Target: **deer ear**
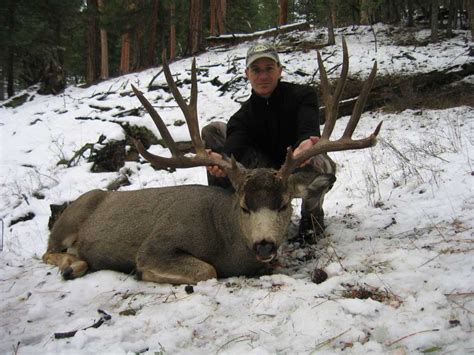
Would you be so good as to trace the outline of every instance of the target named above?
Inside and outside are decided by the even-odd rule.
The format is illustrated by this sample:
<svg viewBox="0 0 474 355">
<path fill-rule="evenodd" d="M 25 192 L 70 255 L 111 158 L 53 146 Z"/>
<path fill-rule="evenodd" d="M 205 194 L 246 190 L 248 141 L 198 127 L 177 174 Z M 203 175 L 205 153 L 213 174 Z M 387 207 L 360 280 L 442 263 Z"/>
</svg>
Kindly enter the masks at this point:
<svg viewBox="0 0 474 355">
<path fill-rule="evenodd" d="M 288 180 L 288 186 L 289 190 L 293 197 L 300 198 L 306 198 L 310 190 L 313 196 L 314 194 L 319 195 L 326 192 L 331 189 L 336 179 L 335 175 L 330 173 L 319 174 L 298 172 L 291 175 Z"/>
<path fill-rule="evenodd" d="M 288 178 L 287 182 L 288 186 L 288 189 L 290 193 L 293 198 L 305 198 L 307 194 L 308 190 L 308 186 L 310 182 L 308 177 L 307 177 L 302 174 L 291 174 Z"/>
</svg>

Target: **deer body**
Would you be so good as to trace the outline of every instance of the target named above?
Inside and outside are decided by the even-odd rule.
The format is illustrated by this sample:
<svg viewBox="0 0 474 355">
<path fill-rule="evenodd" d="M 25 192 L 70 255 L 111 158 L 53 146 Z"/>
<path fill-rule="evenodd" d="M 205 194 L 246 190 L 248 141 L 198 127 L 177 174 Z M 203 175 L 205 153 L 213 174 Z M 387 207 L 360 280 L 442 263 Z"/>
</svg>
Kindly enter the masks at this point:
<svg viewBox="0 0 474 355">
<path fill-rule="evenodd" d="M 91 191 L 81 196 L 66 209 L 54 225 L 43 261 L 58 266 L 65 279 L 80 277 L 88 270 L 110 269 L 126 272 L 136 271 L 143 280 L 176 284 L 194 283 L 216 277 L 249 276 L 266 271 L 285 238 L 292 214 L 291 201 L 293 197 L 304 197 L 309 189 L 327 191 L 334 181 L 334 176 L 293 173 L 308 160 L 331 151 L 368 148 L 375 144 L 381 124 L 366 138 L 354 140 L 352 136 L 360 118 L 364 104 L 375 77 L 376 65 L 365 83 L 343 135 L 337 140 L 330 140 L 337 116 L 337 110 L 348 71 L 348 56 L 346 44 L 343 39 L 343 62 L 342 75 L 333 94 L 330 87 L 320 54 L 318 58 L 326 119 L 323 135 L 312 147 L 295 156 L 289 147 L 285 161 L 279 170 L 261 168 L 245 169 L 233 159 L 218 159 L 207 153 L 199 133 L 197 117 L 197 84 L 195 64 L 193 60 L 190 103 L 186 104 L 177 88 L 164 58 L 163 68 L 169 87 L 185 116 L 195 151 L 195 156 L 188 156 L 179 150 L 158 113 L 137 89 L 132 86 L 134 92 L 150 114 L 172 154 L 171 158 L 150 154 L 138 140 L 135 145 L 140 154 L 156 168 L 186 168 L 198 166 L 217 166 L 226 173 L 235 191 L 233 192 L 214 187 L 194 185 L 158 188 L 119 192 Z"/>
<path fill-rule="evenodd" d="M 284 212 L 270 211 L 272 197 L 267 204 L 248 212 L 243 213 L 234 192 L 218 188 L 195 185 L 115 192 L 94 190 L 83 195 L 69 206 L 55 223 L 49 240 L 48 251 L 44 258 L 47 262 L 55 256 L 66 254 L 74 256 L 87 264 L 76 272 L 69 262 L 61 270 L 66 278 L 76 278 L 87 270 L 110 269 L 129 273 L 135 270 L 145 279 L 152 281 L 176 283 L 193 283 L 213 277 L 248 276 L 264 273 L 268 265 L 257 258 L 253 245 L 264 240 L 279 246 L 284 239 L 291 214 L 291 206 Z"/>
</svg>

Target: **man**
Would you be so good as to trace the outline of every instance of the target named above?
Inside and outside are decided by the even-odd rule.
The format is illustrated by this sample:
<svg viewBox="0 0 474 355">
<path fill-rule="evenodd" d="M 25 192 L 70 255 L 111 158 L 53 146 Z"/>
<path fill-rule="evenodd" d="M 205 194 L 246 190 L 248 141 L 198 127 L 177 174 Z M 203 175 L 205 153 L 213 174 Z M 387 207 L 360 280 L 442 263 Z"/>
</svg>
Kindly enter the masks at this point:
<svg viewBox="0 0 474 355">
<path fill-rule="evenodd" d="M 247 51 L 245 74 L 252 87 L 252 95 L 230 119 L 227 124 L 220 122 L 215 122 L 203 128 L 202 135 L 210 154 L 219 157 L 232 155 L 247 168 L 262 167 L 269 167 L 277 169 L 284 163 L 287 146 L 293 147 L 295 156 L 318 142 L 320 133 L 317 95 L 314 89 L 306 86 L 293 84 L 280 81 L 283 69 L 276 49 L 268 44 L 256 44 Z M 299 231 L 299 235 L 309 242 L 314 241 L 314 237 L 322 233 L 324 228 L 322 203 L 325 195 L 335 181 L 335 164 L 325 153 L 312 158 L 294 173 L 312 173 L 308 186 L 308 195 L 303 201 Z M 225 173 L 216 166 L 208 167 L 208 184 L 226 187 L 230 186 Z"/>
</svg>

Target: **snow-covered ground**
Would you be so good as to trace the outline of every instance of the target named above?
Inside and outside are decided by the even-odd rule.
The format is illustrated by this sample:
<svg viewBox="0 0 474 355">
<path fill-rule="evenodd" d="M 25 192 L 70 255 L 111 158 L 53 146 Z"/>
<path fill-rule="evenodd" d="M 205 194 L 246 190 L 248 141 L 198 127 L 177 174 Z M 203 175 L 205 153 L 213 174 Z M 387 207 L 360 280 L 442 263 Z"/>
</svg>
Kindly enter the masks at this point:
<svg viewBox="0 0 474 355">
<path fill-rule="evenodd" d="M 380 121 L 384 121 L 378 145 L 370 150 L 330 154 L 338 164 L 337 182 L 326 198 L 327 236 L 314 246 L 283 245 L 280 258 L 281 267 L 274 275 L 255 278 L 239 277 L 201 282 L 188 294 L 183 286 L 147 283 L 114 271 L 99 271 L 72 281 L 63 281 L 55 268 L 40 262 L 48 239 L 49 205 L 70 201 L 92 188 L 105 188 L 119 173 L 90 173 L 91 164 L 83 160 L 70 169 L 56 163 L 63 158 L 70 159 L 83 144 L 96 142 L 102 133 L 110 140 L 126 137 L 116 120 L 156 130 L 149 116 L 112 117 L 115 113 L 139 107 L 139 101 L 130 93 L 130 84 L 137 85 L 157 107 L 177 141 L 190 139 L 185 127 L 172 124 L 183 116 L 164 90 L 147 91 L 147 86 L 160 67 L 110 80 L 88 88 L 69 87 L 63 95 L 37 96 L 16 109 L 0 107 L 0 208 L 2 247 L 0 255 L 0 354 L 121 354 L 125 353 L 168 354 L 312 354 L 420 354 L 424 353 L 465 354 L 474 352 L 474 284 L 473 271 L 474 183 L 474 106 L 437 110 L 408 110 L 398 113 L 371 112 L 363 115 L 355 135 L 368 135 Z M 338 29 L 346 35 L 350 53 L 350 73 L 367 76 L 374 59 L 379 62 L 379 73 L 394 74 L 432 71 L 472 62 L 466 32 L 439 44 L 416 47 L 396 47 L 386 26 L 377 26 L 377 49 L 369 27 Z M 228 49 L 212 49 L 197 57 L 199 86 L 198 108 L 201 126 L 213 120 L 227 120 L 249 93 L 249 86 L 235 79 L 243 73 L 245 52 L 250 42 Z M 168 173 L 135 162 L 126 164 L 132 184 L 124 189 L 206 182 L 203 167 Z M 308 83 L 317 68 L 315 51 L 292 52 L 284 50 L 280 55 L 285 65 L 284 80 Z M 341 62 L 340 39 L 337 45 L 321 51 L 329 69 Z M 189 77 L 191 58 L 172 63 L 171 70 L 182 80 Z M 221 84 L 234 80 L 241 85 L 232 92 L 222 93 L 212 82 L 216 77 Z M 330 277 L 319 285 L 310 280 L 314 268 L 324 269 Z M 322 29 L 291 35 L 305 41 L 317 40 Z M 338 120 L 334 136 L 341 134 L 348 118 Z M 53 334 L 76 331 L 75 335 L 57 340 Z M 158 75 L 153 84 L 165 85 L 164 75 Z M 31 220 L 13 223 L 30 213 L 35 213 Z M 152 152 L 165 152 L 160 146 L 154 146 Z M 106 112 L 90 105 L 113 108 Z M 181 88 L 186 97 L 190 87 Z M 416 33 L 423 39 L 429 33 Z"/>
</svg>

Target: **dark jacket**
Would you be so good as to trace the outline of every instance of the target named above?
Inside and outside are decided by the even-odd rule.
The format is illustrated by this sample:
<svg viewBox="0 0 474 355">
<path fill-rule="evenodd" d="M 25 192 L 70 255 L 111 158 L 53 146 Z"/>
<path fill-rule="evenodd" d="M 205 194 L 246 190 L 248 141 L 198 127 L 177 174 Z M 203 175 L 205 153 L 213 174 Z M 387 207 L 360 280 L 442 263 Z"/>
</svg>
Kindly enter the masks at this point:
<svg viewBox="0 0 474 355">
<path fill-rule="evenodd" d="M 318 104 L 316 92 L 312 87 L 283 82 L 279 83 L 269 99 L 260 97 L 253 92 L 250 98 L 243 105 L 230 119 L 227 124 L 227 137 L 223 152 L 228 156 L 234 155 L 239 162 L 250 147 L 264 154 L 271 162 L 272 167 L 279 168 L 285 159 L 287 146 L 297 147 L 300 142 L 312 136 L 320 136 L 320 129 Z"/>
</svg>

